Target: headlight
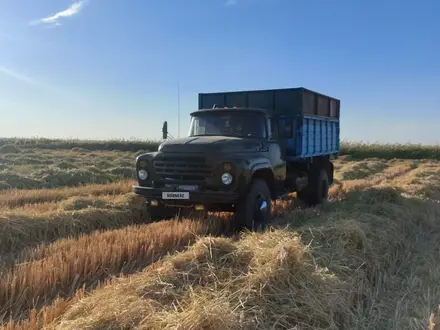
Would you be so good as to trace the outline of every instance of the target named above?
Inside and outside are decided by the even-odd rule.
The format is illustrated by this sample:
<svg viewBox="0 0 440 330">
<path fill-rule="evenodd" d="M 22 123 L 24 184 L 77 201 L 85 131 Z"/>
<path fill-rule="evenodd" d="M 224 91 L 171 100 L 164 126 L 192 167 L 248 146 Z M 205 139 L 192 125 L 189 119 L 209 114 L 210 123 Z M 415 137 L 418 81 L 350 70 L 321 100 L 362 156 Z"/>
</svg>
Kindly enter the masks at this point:
<svg viewBox="0 0 440 330">
<path fill-rule="evenodd" d="M 230 173 L 224 173 L 221 177 L 222 183 L 226 185 L 230 185 L 232 183 L 233 177 Z"/>
<path fill-rule="evenodd" d="M 148 177 L 148 172 L 146 170 L 142 169 L 138 171 L 138 176 L 140 180 L 146 180 Z"/>
</svg>

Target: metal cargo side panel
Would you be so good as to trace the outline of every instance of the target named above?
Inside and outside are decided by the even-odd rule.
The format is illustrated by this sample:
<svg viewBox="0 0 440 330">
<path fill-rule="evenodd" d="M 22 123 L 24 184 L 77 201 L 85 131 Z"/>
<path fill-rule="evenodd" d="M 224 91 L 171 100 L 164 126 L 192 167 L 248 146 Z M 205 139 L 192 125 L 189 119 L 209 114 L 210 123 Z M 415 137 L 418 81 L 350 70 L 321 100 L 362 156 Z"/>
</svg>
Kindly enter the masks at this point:
<svg viewBox="0 0 440 330">
<path fill-rule="evenodd" d="M 329 98 L 325 96 L 318 95 L 317 98 L 317 114 L 320 116 L 329 116 L 330 108 Z"/>
<path fill-rule="evenodd" d="M 247 93 L 248 103 L 248 107 L 253 108 L 259 108 L 264 109 L 273 110 L 274 104 L 274 93 L 271 91 L 251 91 Z"/>
<path fill-rule="evenodd" d="M 315 115 L 317 114 L 316 107 L 316 94 L 313 93 L 313 92 L 305 90 L 303 94 L 303 101 L 302 99 L 303 105 L 303 114 L 306 115 Z"/>
<path fill-rule="evenodd" d="M 215 93 L 199 93 L 199 109 L 210 109 L 215 105 L 218 107 L 244 107 L 265 109 L 273 111 L 278 114 L 292 115 L 295 116 L 301 114 L 306 115 L 317 115 L 334 118 L 339 118 L 340 110 L 340 101 L 304 88 L 289 88 L 285 89 L 260 90 L 248 91 L 221 92 Z"/>
<path fill-rule="evenodd" d="M 222 93 L 200 94 L 199 97 L 199 109 L 211 109 L 214 105 L 217 107 L 247 107 L 247 92 L 231 92 L 229 93 Z"/>
<path fill-rule="evenodd" d="M 304 158 L 325 155 L 335 154 L 339 152 L 339 120 L 331 118 L 321 118 L 308 116 L 304 116 L 303 125 L 301 129 L 301 148 L 299 148 L 297 156 Z"/>
<path fill-rule="evenodd" d="M 233 92 L 231 93 L 226 93 L 224 94 L 226 99 L 226 107 L 246 107 L 247 105 L 247 94 L 244 92 Z"/>
<path fill-rule="evenodd" d="M 199 94 L 199 109 L 210 109 L 215 105 L 218 107 L 225 107 L 225 94 L 214 93 L 212 94 Z"/>
<path fill-rule="evenodd" d="M 274 104 L 275 112 L 279 114 L 292 115 L 297 115 L 301 113 L 302 107 L 302 96 L 301 89 L 286 89 L 282 90 L 278 90 L 274 92 Z"/>
<path fill-rule="evenodd" d="M 338 107 L 339 105 L 337 100 L 331 99 L 330 100 L 330 117 L 337 118 L 339 118 L 339 111 Z"/>
</svg>

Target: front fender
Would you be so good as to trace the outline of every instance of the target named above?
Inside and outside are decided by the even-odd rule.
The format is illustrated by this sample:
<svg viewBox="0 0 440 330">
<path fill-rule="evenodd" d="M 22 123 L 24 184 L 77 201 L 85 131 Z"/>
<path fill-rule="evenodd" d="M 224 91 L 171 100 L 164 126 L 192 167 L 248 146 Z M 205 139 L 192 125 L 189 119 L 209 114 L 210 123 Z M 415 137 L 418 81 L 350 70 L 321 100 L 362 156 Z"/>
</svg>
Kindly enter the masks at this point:
<svg viewBox="0 0 440 330">
<path fill-rule="evenodd" d="M 148 152 L 140 155 L 136 157 L 135 164 L 136 174 L 136 178 L 139 184 L 142 185 L 150 185 L 155 175 L 155 172 L 153 164 L 154 155 L 158 152 Z M 149 174 L 147 180 L 140 180 L 139 176 L 138 175 L 138 171 L 142 168 L 147 170 Z M 141 164 L 142 161 L 147 161 L 147 167 L 143 167 Z"/>
<path fill-rule="evenodd" d="M 269 160 L 265 157 L 260 157 L 249 160 L 248 162 L 245 173 L 246 179 L 246 184 L 249 184 L 251 180 L 254 173 L 260 170 L 267 169 L 271 171 L 273 174 L 273 169 L 272 165 Z"/>
<path fill-rule="evenodd" d="M 234 163 L 237 168 L 238 179 L 236 188 L 240 195 L 243 196 L 246 194 L 250 182 L 254 173 L 259 170 L 264 169 L 270 169 L 272 172 L 272 166 L 268 158 L 260 156 L 255 157 L 246 158 L 238 157 L 231 157 L 230 160 Z"/>
<path fill-rule="evenodd" d="M 273 194 L 274 188 L 274 174 L 273 167 L 268 158 L 263 157 L 254 158 L 246 161 L 246 165 L 242 178 L 241 183 L 239 186 L 240 195 L 245 196 L 249 188 L 250 183 L 255 174 L 259 171 L 264 170 L 264 171 L 257 174 L 258 177 L 263 179 L 267 182 Z"/>
<path fill-rule="evenodd" d="M 264 157 L 259 157 L 255 159 L 252 159 L 249 163 L 249 172 L 251 177 L 257 171 L 263 169 L 269 169 L 272 171 L 273 171 L 273 167 L 268 158 Z"/>
<path fill-rule="evenodd" d="M 156 152 L 147 152 L 142 154 L 141 154 L 136 157 L 136 165 L 139 161 L 143 160 L 147 160 L 151 162 L 156 154 L 158 153 Z"/>
</svg>

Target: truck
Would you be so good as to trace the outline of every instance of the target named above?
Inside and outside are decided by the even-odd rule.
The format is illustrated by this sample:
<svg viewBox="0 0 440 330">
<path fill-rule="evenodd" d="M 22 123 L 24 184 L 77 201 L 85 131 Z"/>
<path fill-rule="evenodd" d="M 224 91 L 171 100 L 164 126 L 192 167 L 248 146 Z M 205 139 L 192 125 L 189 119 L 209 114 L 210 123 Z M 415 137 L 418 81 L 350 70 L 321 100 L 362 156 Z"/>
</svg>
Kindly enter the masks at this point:
<svg viewBox="0 0 440 330">
<path fill-rule="evenodd" d="M 284 198 L 293 192 L 309 207 L 327 202 L 329 186 L 333 183 L 334 173 L 333 160 L 338 157 L 340 145 L 340 100 L 302 87 L 292 88 L 225 92 L 198 93 L 198 109 L 192 112 L 188 137 L 167 140 L 167 122 L 163 127 L 163 140 L 157 151 L 141 154 L 136 159 L 137 184 L 133 186 L 133 192 L 144 197 L 150 218 L 157 220 L 172 217 L 184 210 L 207 212 L 212 211 L 235 212 L 235 226 L 252 231 L 264 230 L 271 220 L 272 202 Z"/>
</svg>

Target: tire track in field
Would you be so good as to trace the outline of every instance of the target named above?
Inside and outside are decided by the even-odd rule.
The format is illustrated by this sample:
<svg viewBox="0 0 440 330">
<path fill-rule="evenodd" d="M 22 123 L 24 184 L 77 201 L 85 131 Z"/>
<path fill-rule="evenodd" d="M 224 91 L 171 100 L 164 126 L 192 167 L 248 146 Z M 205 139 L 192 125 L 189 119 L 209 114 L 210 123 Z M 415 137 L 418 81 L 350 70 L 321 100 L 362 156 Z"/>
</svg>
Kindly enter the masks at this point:
<svg viewBox="0 0 440 330">
<path fill-rule="evenodd" d="M 346 193 L 354 191 L 358 191 L 377 186 L 396 186 L 396 183 L 411 172 L 418 168 L 418 162 L 412 161 L 411 163 L 405 162 L 402 164 L 392 165 L 384 169 L 382 172 L 374 174 L 364 179 L 345 180 L 331 186 L 329 190 L 329 194 L 330 198 L 341 200 L 345 198 Z"/>
<path fill-rule="evenodd" d="M 6 322 L 10 318 L 16 321 L 29 317 L 31 313 L 37 313 L 43 308 L 54 303 L 55 299 L 60 298 L 67 302 L 74 297 L 76 292 L 82 288 L 88 291 L 93 290 L 112 277 L 132 274 L 157 261 L 169 254 L 184 250 L 202 236 L 211 235 L 218 236 L 227 229 L 223 219 L 212 218 L 207 221 L 187 220 L 170 220 L 87 235 L 78 238 L 62 239 L 50 244 L 45 244 L 30 252 L 28 261 L 9 269 L 4 269 L 0 274 L 0 324 Z"/>
<path fill-rule="evenodd" d="M 11 287 L 6 283 L 12 283 L 27 287 L 26 296 L 26 300 L 19 296 L 18 301 L 10 301 L 6 300 L 5 304 L 10 306 L 10 312 L 7 314 L 17 320 L 25 318 L 29 316 L 31 312 L 35 314 L 46 306 L 50 306 L 59 293 L 63 294 L 67 301 L 73 298 L 78 289 L 80 290 L 82 285 L 92 282 L 96 284 L 88 284 L 89 289 L 112 276 L 117 276 L 121 273 L 130 273 L 139 270 L 142 266 L 135 259 L 134 264 L 130 264 L 124 256 L 122 260 L 128 262 L 128 267 L 125 262 L 108 265 L 104 263 L 88 262 L 85 266 L 92 265 L 101 272 L 104 267 L 107 273 L 108 267 L 114 267 L 112 271 L 103 275 L 93 274 L 93 270 L 82 270 L 78 273 L 86 274 L 84 278 L 70 277 L 77 272 L 69 268 L 74 264 L 69 261 L 60 269 L 69 271 L 62 273 L 69 278 L 65 281 L 61 280 L 62 288 L 52 284 L 45 288 L 38 281 L 45 278 L 58 278 L 55 274 L 44 275 L 44 269 L 51 269 L 50 264 L 61 266 L 60 261 L 66 259 L 66 255 L 73 255 L 69 260 L 86 260 L 88 253 L 84 254 L 82 257 L 78 255 L 78 250 L 82 250 L 92 252 L 96 250 L 89 247 L 80 249 L 80 245 L 72 244 L 67 253 L 62 247 L 63 241 L 55 243 L 52 248 L 47 248 L 46 253 L 42 250 L 34 254 L 34 258 L 41 259 L 21 266 L 20 273 L 18 270 L 15 274 L 23 273 L 28 280 L 32 282 L 32 274 L 36 272 L 38 280 L 34 284 L 26 283 L 24 279 L 21 281 L 14 278 L 14 274 L 4 283 L 7 292 L 9 290 L 20 292 L 20 287 Z M 367 187 L 394 181 L 407 174 L 414 169 L 414 165 L 404 164 L 400 164 L 397 166 L 392 166 L 377 174 L 373 175 L 367 179 L 342 181 L 342 185 L 353 182 L 364 182 L 368 186 L 360 185 L 363 187 Z M 295 207 L 295 201 L 285 201 L 278 205 L 274 213 L 280 215 Z M 161 255 L 164 249 L 167 253 L 172 251 L 162 247 L 160 241 L 157 242 L 158 247 L 153 254 L 157 257 Z M 98 248 L 105 250 L 111 247 L 118 245 L 113 242 L 105 245 L 100 244 Z M 38 305 L 25 303 L 32 301 L 41 296 L 45 298 Z M 159 259 L 152 257 L 145 257 L 153 263 Z M 166 231 L 160 230 L 160 236 L 167 236 Z M 139 245 L 146 245 L 136 243 L 133 249 L 140 249 Z M 147 226 L 155 226 L 153 223 Z M 58 249 L 57 243 L 61 244 Z M 107 260 L 108 256 L 103 259 Z"/>
</svg>

